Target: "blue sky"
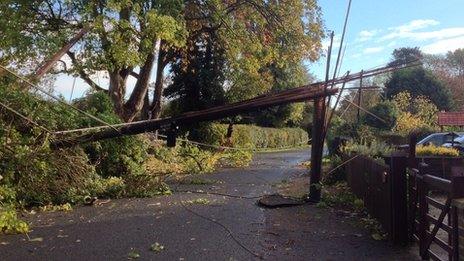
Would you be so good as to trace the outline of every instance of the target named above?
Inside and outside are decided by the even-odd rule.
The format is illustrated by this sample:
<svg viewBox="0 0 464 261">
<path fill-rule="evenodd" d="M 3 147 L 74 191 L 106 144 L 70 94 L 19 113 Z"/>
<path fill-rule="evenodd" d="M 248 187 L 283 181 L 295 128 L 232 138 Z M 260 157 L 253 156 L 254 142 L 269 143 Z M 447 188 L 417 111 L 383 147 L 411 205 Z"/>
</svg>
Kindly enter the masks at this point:
<svg viewBox="0 0 464 261">
<path fill-rule="evenodd" d="M 388 63 L 393 49 L 401 47 L 420 47 L 424 52 L 436 54 L 442 53 L 459 48 L 464 48 L 464 20 L 462 15 L 464 8 L 464 0 L 352 0 L 352 5 L 345 42 L 347 45 L 341 70 L 341 74 L 347 71 L 356 72 L 362 69 L 367 69 Z M 327 30 L 334 30 L 336 35 L 334 54 L 337 53 L 347 6 L 349 0 L 319 0 Z M 68 76 L 59 76 L 54 89 L 68 99 L 72 90 L 73 78 Z M 308 70 L 320 79 L 324 79 L 325 71 L 325 57 L 321 61 L 307 65 Z M 87 86 L 82 80 L 77 79 L 73 97 L 79 97 L 85 93 Z M 93 77 L 96 82 L 104 86 L 107 81 L 103 74 Z M 324 47 L 328 46 L 327 38 L 324 42 Z M 135 80 L 130 76 L 131 81 Z"/>
<path fill-rule="evenodd" d="M 349 71 L 354 72 L 386 64 L 390 59 L 393 49 L 401 47 L 420 47 L 424 52 L 436 54 L 442 53 L 459 48 L 464 48 L 464 19 L 462 15 L 464 8 L 464 0 L 352 0 L 352 5 L 345 42 L 347 45 L 341 72 Z M 348 0 L 319 0 L 327 30 L 334 30 L 336 35 L 334 55 L 338 53 L 339 40 L 341 36 Z M 325 71 L 325 57 L 318 62 L 308 65 L 308 69 L 319 79 L 324 79 Z M 325 40 L 324 45 L 328 47 L 328 40 Z M 335 63 L 336 56 L 331 60 Z"/>
</svg>

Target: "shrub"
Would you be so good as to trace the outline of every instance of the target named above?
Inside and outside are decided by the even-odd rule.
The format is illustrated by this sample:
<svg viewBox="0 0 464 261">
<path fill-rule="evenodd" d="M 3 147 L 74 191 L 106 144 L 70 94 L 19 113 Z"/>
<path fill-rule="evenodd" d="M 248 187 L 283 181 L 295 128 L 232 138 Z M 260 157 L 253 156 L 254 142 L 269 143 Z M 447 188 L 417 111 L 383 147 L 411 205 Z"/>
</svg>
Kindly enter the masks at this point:
<svg viewBox="0 0 464 261">
<path fill-rule="evenodd" d="M 146 152 L 148 148 L 147 142 L 141 134 L 137 136 L 127 136 L 106 140 L 99 141 L 83 145 L 84 149 L 89 156 L 91 163 L 95 165 L 97 173 L 103 177 L 122 177 L 130 175 L 140 175 L 144 170 L 142 165 L 146 158 Z M 112 103 L 107 94 L 100 92 L 96 92 L 90 94 L 85 97 L 80 99 L 75 102 L 76 106 L 109 123 L 113 124 L 122 122 L 114 112 Z M 94 121 L 86 117 L 82 117 L 78 126 L 91 126 Z"/>
<path fill-rule="evenodd" d="M 267 128 L 249 125 L 236 124 L 238 125 L 233 125 L 233 130 L 231 140 L 232 146 L 239 148 L 257 149 L 272 148 L 284 148 L 301 146 L 307 144 L 308 140 L 308 136 L 307 132 L 299 128 L 283 128 L 279 129 L 275 128 Z M 203 135 L 201 137 L 197 137 L 198 141 L 214 145 L 224 145 L 228 127 L 226 124 L 209 124 L 207 125 L 202 125 L 201 130 Z M 194 136 L 189 137 L 194 140 Z"/>
<path fill-rule="evenodd" d="M 324 173 L 322 181 L 323 181 L 323 184 L 328 185 L 333 185 L 340 182 L 345 181 L 346 181 L 346 174 L 343 168 L 339 167 L 342 163 L 343 165 L 343 160 L 338 156 L 332 156 L 329 161 L 330 165 L 330 167 L 327 172 L 326 170 Z"/>
<path fill-rule="evenodd" d="M 393 152 L 393 148 L 387 144 L 385 143 L 373 140 L 369 143 L 358 143 L 351 141 L 346 144 L 342 149 L 344 152 L 349 154 L 354 153 L 371 157 L 376 158 L 381 158 L 390 154 Z"/>
<path fill-rule="evenodd" d="M 15 190 L 5 185 L 0 185 L 0 234 L 4 233 L 8 234 L 17 233 L 26 233 L 29 231 L 29 227 L 27 223 L 21 220 L 17 217 L 16 208 L 16 194 Z"/>
<path fill-rule="evenodd" d="M 442 156 L 453 157 L 457 157 L 459 156 L 459 152 L 457 149 L 431 145 L 420 145 L 416 147 L 416 155 L 419 156 Z"/>
<path fill-rule="evenodd" d="M 382 121 L 376 117 L 370 114 L 365 114 L 363 121 L 369 126 L 379 129 L 386 130 L 391 130 L 395 126 L 398 114 L 396 107 L 394 103 L 390 101 L 383 101 L 370 108 L 369 111 L 373 114 L 384 120 Z"/>
<path fill-rule="evenodd" d="M 413 131 L 422 130 L 420 131 L 430 132 L 436 129 L 437 115 L 438 110 L 436 106 L 427 98 L 423 96 L 419 96 L 414 99 L 409 92 L 401 92 L 394 96 L 393 101 L 398 111 L 398 116 L 394 131 L 406 136 Z"/>
<path fill-rule="evenodd" d="M 220 160 L 220 162 L 221 166 L 226 167 L 244 167 L 248 166 L 252 159 L 253 154 L 249 151 L 243 150 L 230 150 L 222 154 Z"/>
<path fill-rule="evenodd" d="M 0 172 L 3 177 L 2 183 L 14 189 L 16 193 L 16 201 L 22 202 L 24 206 L 45 206 L 51 204 L 79 203 L 87 196 L 110 197 L 120 197 L 126 194 L 126 179 L 135 180 L 131 176 L 145 176 L 144 162 L 146 158 L 147 141 L 140 136 L 125 137 L 86 144 L 69 149 L 53 150 L 49 149 L 49 137 L 40 129 L 4 110 L 0 110 Z M 22 91 L 13 85 L 0 85 L 0 96 L 14 108 L 50 130 L 63 130 L 97 125 L 95 121 L 74 111 L 59 103 L 49 101 L 30 93 Z M 74 105 L 109 123 L 120 123 L 120 119 L 113 113 L 113 105 L 106 94 L 97 92 L 75 101 Z"/>
</svg>

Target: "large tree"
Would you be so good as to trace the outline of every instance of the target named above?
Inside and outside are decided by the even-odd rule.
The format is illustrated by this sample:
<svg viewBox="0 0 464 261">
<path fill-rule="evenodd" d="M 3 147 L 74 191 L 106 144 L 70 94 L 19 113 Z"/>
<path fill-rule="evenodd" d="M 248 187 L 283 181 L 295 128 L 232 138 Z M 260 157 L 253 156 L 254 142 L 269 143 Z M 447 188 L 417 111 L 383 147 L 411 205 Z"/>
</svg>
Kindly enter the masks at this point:
<svg viewBox="0 0 464 261">
<path fill-rule="evenodd" d="M 0 3 L 0 55 L 18 67 L 27 62 L 41 60 L 55 52 L 81 28 L 88 27 L 89 32 L 68 55 L 73 65 L 64 72 L 80 76 L 94 89 L 106 91 L 113 101 L 115 110 L 125 121 L 133 121 L 143 109 L 154 118 L 158 117 L 161 109 L 161 101 L 165 68 L 178 57 L 178 51 L 188 47 L 187 40 L 193 35 L 211 31 L 216 32 L 227 58 L 226 80 L 231 100 L 247 98 L 268 90 L 272 84 L 266 68 L 270 63 L 294 62 L 303 59 L 315 60 L 319 55 L 322 30 L 320 11 L 316 0 L 288 0 L 284 1 L 244 0 L 227 1 L 205 0 L 79 0 L 75 1 L 59 0 L 30 1 L 25 0 L 5 0 Z M 91 76 L 98 71 L 105 71 L 109 78 L 109 88 L 99 85 L 93 81 Z M 156 68 L 154 83 L 153 97 L 147 96 L 155 64 Z M 136 84 L 129 94 L 128 77 L 136 77 Z"/>
<path fill-rule="evenodd" d="M 403 64 L 415 61 L 420 60 L 425 56 L 422 52 L 419 47 L 404 47 L 396 49 L 395 49 L 392 54 L 393 58 L 391 62 L 388 64 L 393 66 L 396 65 Z"/>
<path fill-rule="evenodd" d="M 219 40 L 214 32 L 205 32 L 187 40 L 187 47 L 178 52 L 171 67 L 172 76 L 172 80 L 165 90 L 163 95 L 170 99 L 170 105 L 171 113 L 176 114 L 184 112 L 206 109 L 215 106 L 224 104 L 225 100 L 225 91 L 223 87 L 225 82 L 225 60 L 224 51 L 219 44 Z"/>
<path fill-rule="evenodd" d="M 392 98 L 396 95 L 405 91 L 409 93 L 414 97 L 424 96 L 429 98 L 440 110 L 450 110 L 453 106 L 451 94 L 442 81 L 435 76 L 432 72 L 423 66 L 417 66 L 419 67 L 407 68 L 393 72 L 387 80 L 385 86 L 385 93 L 388 98 Z M 417 60 L 418 59 L 422 59 L 424 55 L 422 53 L 419 48 L 402 48 L 394 50 L 393 55 L 393 61 L 389 64 L 398 64 Z"/>
<path fill-rule="evenodd" d="M 386 83 L 386 97 L 391 98 L 398 94 L 405 91 L 410 93 L 414 97 L 423 96 L 427 97 L 441 110 L 450 110 L 452 107 L 452 101 L 450 92 L 438 78 L 431 72 L 423 68 L 419 67 L 420 68 L 410 68 L 401 70 L 393 73 Z"/>
<path fill-rule="evenodd" d="M 452 94 L 452 98 L 456 109 L 459 110 L 464 110 L 464 49 L 458 49 L 452 52 L 449 52 L 445 55 L 430 55 L 426 56 L 426 67 L 430 69 L 441 81 L 445 83 L 445 86 L 449 89 Z"/>
</svg>

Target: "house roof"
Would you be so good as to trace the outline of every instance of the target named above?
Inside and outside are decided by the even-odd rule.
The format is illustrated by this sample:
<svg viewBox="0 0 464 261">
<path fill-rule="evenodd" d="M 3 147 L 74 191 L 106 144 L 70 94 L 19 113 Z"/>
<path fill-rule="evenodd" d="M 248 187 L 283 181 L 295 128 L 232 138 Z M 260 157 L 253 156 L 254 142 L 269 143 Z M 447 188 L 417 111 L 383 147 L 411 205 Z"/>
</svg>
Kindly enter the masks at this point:
<svg viewBox="0 0 464 261">
<path fill-rule="evenodd" d="M 464 112 L 439 112 L 438 117 L 438 124 L 441 126 L 464 126 Z"/>
</svg>

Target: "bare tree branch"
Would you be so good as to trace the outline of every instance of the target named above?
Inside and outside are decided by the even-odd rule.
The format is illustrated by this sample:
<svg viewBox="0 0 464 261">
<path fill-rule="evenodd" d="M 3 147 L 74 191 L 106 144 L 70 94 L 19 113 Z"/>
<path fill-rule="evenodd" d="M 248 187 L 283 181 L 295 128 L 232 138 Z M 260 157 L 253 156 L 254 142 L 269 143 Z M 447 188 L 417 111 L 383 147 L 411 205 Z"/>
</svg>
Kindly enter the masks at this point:
<svg viewBox="0 0 464 261">
<path fill-rule="evenodd" d="M 93 81 L 90 77 L 84 70 L 80 63 L 78 62 L 76 57 L 74 53 L 70 51 L 68 51 L 67 54 L 70 58 L 79 75 L 91 88 L 95 90 L 107 92 L 107 90 L 101 87 Z"/>
</svg>

